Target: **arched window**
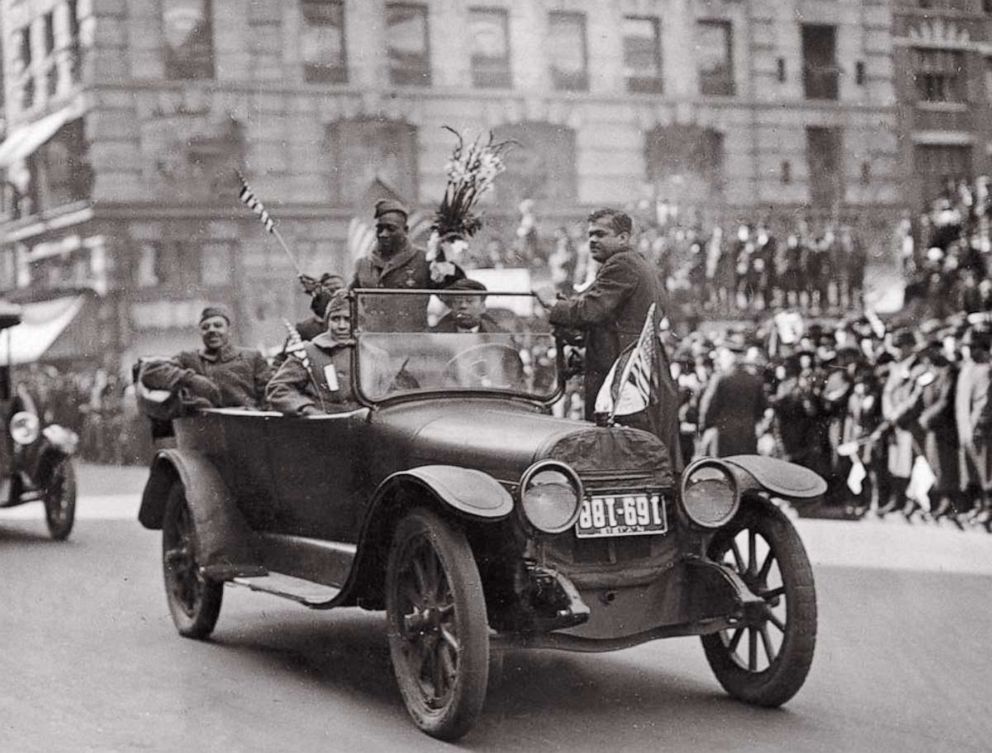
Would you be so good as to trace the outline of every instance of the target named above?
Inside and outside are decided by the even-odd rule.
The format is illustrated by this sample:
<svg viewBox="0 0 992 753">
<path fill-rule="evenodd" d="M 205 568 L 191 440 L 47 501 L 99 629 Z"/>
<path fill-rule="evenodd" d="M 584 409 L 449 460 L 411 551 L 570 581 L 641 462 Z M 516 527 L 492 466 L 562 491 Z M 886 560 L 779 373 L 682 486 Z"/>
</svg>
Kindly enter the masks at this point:
<svg viewBox="0 0 992 753">
<path fill-rule="evenodd" d="M 385 186 L 405 201 L 415 205 L 417 198 L 417 128 L 407 123 L 375 118 L 336 121 L 328 126 L 326 132 L 326 148 L 331 168 L 329 183 L 332 203 L 343 206 L 359 206 L 376 184 Z"/>
</svg>

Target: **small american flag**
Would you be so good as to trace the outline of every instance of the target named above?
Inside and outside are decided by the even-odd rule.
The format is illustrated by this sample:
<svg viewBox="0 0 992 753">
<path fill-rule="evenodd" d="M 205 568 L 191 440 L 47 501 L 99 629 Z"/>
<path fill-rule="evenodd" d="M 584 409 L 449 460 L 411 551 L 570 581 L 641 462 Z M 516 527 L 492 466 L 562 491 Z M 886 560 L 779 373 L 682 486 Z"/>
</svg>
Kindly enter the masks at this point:
<svg viewBox="0 0 992 753">
<path fill-rule="evenodd" d="M 305 345 L 297 329 L 289 322 L 284 319 L 284 324 L 289 334 L 288 340 L 284 349 L 287 354 L 298 359 L 306 370 L 309 372 L 310 368 L 310 364 Z"/>
<path fill-rule="evenodd" d="M 612 366 L 597 396 L 595 407 L 596 413 L 606 413 L 610 417 L 630 415 L 646 409 L 657 389 L 658 333 L 654 322 L 655 305 L 651 303 L 638 341 L 623 351 Z"/>
<path fill-rule="evenodd" d="M 269 233 L 275 233 L 275 222 L 267 211 L 264 206 L 255 196 L 242 175 L 237 173 L 242 185 L 242 188 L 239 197 L 242 203 L 243 203 L 256 214 Z"/>
</svg>

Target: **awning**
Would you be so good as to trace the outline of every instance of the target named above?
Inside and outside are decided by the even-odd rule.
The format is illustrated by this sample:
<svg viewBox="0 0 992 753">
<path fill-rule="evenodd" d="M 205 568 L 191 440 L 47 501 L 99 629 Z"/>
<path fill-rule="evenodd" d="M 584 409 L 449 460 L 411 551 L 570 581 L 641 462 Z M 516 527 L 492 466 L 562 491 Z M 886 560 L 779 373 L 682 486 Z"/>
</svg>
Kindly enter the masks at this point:
<svg viewBox="0 0 992 753">
<path fill-rule="evenodd" d="M 13 130 L 0 146 L 0 168 L 5 168 L 18 161 L 23 159 L 32 154 L 42 145 L 55 135 L 58 130 L 68 122 L 80 116 L 80 109 L 73 104 L 31 123 L 26 124 Z"/>
<path fill-rule="evenodd" d="M 21 304 L 21 323 L 14 326 L 0 333 L 0 365 L 35 363 L 41 358 L 79 313 L 85 302 L 85 295 L 74 295 L 41 302 Z"/>
</svg>

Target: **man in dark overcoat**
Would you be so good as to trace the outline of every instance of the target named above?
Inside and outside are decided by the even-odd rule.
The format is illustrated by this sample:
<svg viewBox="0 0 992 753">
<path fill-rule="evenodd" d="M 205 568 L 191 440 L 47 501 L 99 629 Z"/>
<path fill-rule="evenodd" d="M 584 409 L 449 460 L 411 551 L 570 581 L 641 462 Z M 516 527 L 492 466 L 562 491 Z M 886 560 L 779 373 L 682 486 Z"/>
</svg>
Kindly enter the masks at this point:
<svg viewBox="0 0 992 753">
<path fill-rule="evenodd" d="M 715 455 L 722 457 L 741 454 L 757 454 L 756 426 L 762 419 L 768 405 L 762 379 L 741 367 L 739 357 L 742 348 L 739 344 L 731 342 L 721 346 L 717 353 L 719 371 L 710 382 L 701 399 L 699 424 L 703 431 L 712 430 L 716 432 Z"/>
<path fill-rule="evenodd" d="M 955 410 L 956 424 L 963 457 L 963 469 L 965 476 L 962 486 L 975 495 L 976 501 L 972 511 L 975 520 L 984 523 L 988 522 L 992 492 L 992 411 L 989 405 L 989 391 L 992 386 L 992 366 L 990 354 L 992 350 L 992 333 L 983 330 L 969 329 L 962 340 L 962 355 L 964 360 L 960 369 L 955 400 Z"/>
<path fill-rule="evenodd" d="M 443 288 L 465 274 L 449 261 L 446 265 L 428 262 L 425 249 L 413 246 L 408 237 L 408 209 L 398 201 L 383 199 L 376 202 L 374 213 L 376 224 L 376 246 L 369 255 L 357 260 L 350 288 L 373 288 L 418 290 Z M 413 331 L 426 328 L 429 296 L 404 296 L 384 295 L 363 300 L 356 326 L 367 331 L 392 332 Z"/>
<path fill-rule="evenodd" d="M 593 211 L 587 220 L 590 255 L 601 265 L 592 284 L 579 295 L 566 299 L 555 300 L 547 293 L 539 294 L 540 301 L 548 308 L 548 319 L 555 326 L 584 331 L 585 340 L 585 372 L 584 391 L 586 420 L 594 420 L 595 401 L 610 369 L 623 350 L 638 340 L 651 305 L 655 304 L 654 333 L 658 333 L 657 324 L 667 313 L 667 303 L 654 269 L 631 245 L 632 219 L 620 210 L 605 208 Z M 675 472 L 682 469 L 678 420 L 679 404 L 678 393 L 672 377 L 667 353 L 659 339 L 657 343 L 658 359 L 657 373 L 658 393 L 644 416 L 624 417 L 645 419 L 645 424 L 667 445 Z"/>
<path fill-rule="evenodd" d="M 259 408 L 263 405 L 266 385 L 272 374 L 272 370 L 260 352 L 254 349 L 237 347 L 230 343 L 231 316 L 223 307 L 211 306 L 202 310 L 199 326 L 204 348 L 196 350 L 184 351 L 172 358 L 149 362 L 142 371 L 141 379 L 144 386 L 151 390 L 185 391 L 190 399 L 188 404 L 198 408 L 221 407 L 238 407 Z"/>
</svg>

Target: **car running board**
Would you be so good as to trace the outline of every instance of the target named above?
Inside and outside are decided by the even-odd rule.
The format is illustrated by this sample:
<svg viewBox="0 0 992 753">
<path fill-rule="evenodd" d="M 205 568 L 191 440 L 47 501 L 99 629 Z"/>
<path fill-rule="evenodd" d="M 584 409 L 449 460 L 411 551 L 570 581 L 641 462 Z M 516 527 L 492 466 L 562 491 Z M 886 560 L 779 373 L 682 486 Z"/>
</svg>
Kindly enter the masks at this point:
<svg viewBox="0 0 992 753">
<path fill-rule="evenodd" d="M 309 607 L 321 607 L 325 606 L 339 595 L 340 589 L 287 575 L 279 573 L 271 573 L 267 576 L 251 577 L 236 577 L 226 582 L 236 585 L 246 587 L 254 591 L 266 593 L 295 601 Z"/>
</svg>

